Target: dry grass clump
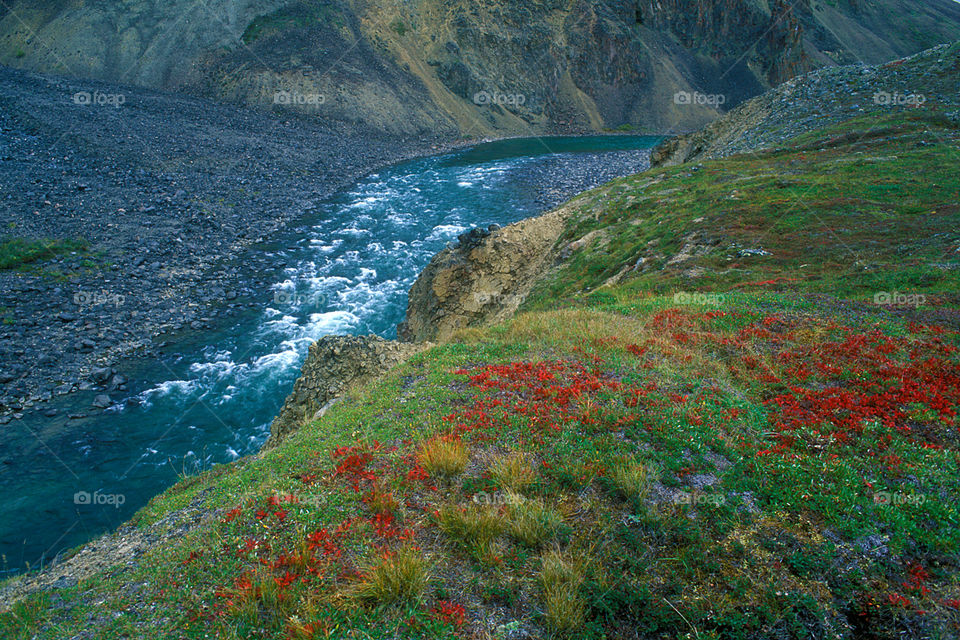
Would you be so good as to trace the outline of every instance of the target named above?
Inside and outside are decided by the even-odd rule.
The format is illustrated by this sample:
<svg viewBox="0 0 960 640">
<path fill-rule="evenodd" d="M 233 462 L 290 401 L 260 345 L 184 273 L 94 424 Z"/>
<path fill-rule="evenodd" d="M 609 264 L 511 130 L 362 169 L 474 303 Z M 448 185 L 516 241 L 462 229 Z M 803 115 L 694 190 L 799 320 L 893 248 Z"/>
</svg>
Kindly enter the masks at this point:
<svg viewBox="0 0 960 640">
<path fill-rule="evenodd" d="M 542 555 L 540 581 L 543 592 L 544 612 L 547 626 L 553 631 L 559 633 L 570 632 L 580 628 L 584 624 L 586 613 L 586 603 L 580 591 L 584 578 L 584 564 L 573 560 L 556 550 L 549 550 Z"/>
<path fill-rule="evenodd" d="M 526 546 L 535 548 L 540 546 L 557 535 L 563 523 L 562 517 L 555 511 L 538 500 L 528 500 L 517 494 L 508 492 L 507 521 L 507 527 L 510 534 Z"/>
<path fill-rule="evenodd" d="M 634 500 L 641 500 L 647 495 L 650 485 L 649 473 L 646 466 L 628 461 L 622 461 L 611 468 L 610 479 L 615 488 L 626 498 Z"/>
<path fill-rule="evenodd" d="M 419 455 L 419 461 L 422 467 L 432 476 L 450 477 L 458 475 L 464 471 L 469 461 L 469 452 L 465 444 L 459 440 L 451 440 L 435 439 L 424 444 Z"/>
<path fill-rule="evenodd" d="M 535 471 L 526 456 L 519 453 L 512 454 L 499 458 L 490 466 L 490 473 L 495 482 L 502 488 L 519 493 L 535 482 L 537 476 Z"/>
<path fill-rule="evenodd" d="M 439 509 L 438 525 L 441 530 L 449 536 L 464 543 L 473 556 L 481 561 L 491 556 L 494 542 L 503 532 L 504 528 L 503 518 L 491 507 L 472 504 L 466 507 L 462 507 L 452 504 L 446 504 Z"/>
<path fill-rule="evenodd" d="M 365 500 L 373 513 L 378 514 L 390 514 L 395 513 L 399 510 L 400 506 L 397 500 L 391 492 L 384 492 L 379 490 L 375 490 L 369 494 Z"/>
<path fill-rule="evenodd" d="M 430 577 L 429 563 L 419 550 L 409 547 L 403 547 L 394 551 L 389 551 L 380 556 L 377 562 L 362 570 L 360 579 L 348 588 L 346 594 L 348 601 L 353 603 L 383 605 L 399 602 L 415 602 L 422 598 Z"/>
</svg>

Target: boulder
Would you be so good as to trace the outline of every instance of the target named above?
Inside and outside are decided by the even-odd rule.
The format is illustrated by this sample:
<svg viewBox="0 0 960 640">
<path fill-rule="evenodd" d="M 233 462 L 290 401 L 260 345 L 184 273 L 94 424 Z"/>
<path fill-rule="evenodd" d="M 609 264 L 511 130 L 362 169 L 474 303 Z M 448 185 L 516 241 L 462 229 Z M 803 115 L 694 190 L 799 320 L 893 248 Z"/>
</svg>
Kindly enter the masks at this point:
<svg viewBox="0 0 960 640">
<path fill-rule="evenodd" d="M 502 321 L 515 312 L 538 278 L 552 265 L 555 245 L 564 228 L 564 222 L 569 212 L 566 207 L 537 217 L 525 220 L 500 229 L 474 230 L 461 236 L 459 243 L 438 253 L 418 278 L 410 291 L 406 320 L 397 328 L 401 340 L 412 342 L 448 340 L 457 329 Z"/>
</svg>

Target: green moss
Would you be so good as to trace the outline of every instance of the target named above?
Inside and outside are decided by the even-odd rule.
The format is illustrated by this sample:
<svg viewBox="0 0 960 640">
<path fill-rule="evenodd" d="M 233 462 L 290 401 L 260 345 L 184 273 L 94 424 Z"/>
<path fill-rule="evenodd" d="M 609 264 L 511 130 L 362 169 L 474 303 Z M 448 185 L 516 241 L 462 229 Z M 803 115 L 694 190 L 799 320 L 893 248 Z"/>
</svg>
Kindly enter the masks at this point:
<svg viewBox="0 0 960 640">
<path fill-rule="evenodd" d="M 84 240 L 53 239 L 39 240 L 11 237 L 0 240 L 0 269 L 7 269 L 18 268 L 34 262 L 50 259 L 65 253 L 86 251 L 90 245 Z"/>
</svg>

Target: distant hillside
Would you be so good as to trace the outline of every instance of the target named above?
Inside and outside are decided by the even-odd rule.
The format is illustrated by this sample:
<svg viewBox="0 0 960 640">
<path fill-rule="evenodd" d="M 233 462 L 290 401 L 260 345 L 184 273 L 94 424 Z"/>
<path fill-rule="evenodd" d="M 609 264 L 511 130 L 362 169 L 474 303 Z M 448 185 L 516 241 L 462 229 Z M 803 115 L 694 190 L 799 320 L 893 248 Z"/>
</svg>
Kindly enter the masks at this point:
<svg viewBox="0 0 960 640">
<path fill-rule="evenodd" d="M 956 122 L 960 122 L 960 42 L 933 48 L 910 57 L 875 66 L 855 66 L 827 68 L 795 78 L 758 97 L 748 101 L 699 131 L 665 140 L 652 154 L 652 165 L 658 166 L 720 158 L 735 154 L 776 146 L 802 133 L 869 113 L 888 113 L 892 110 L 919 110 L 936 107 Z"/>
<path fill-rule="evenodd" d="M 611 0 L 605 3 L 582 0 L 491 0 L 481 3 L 465 0 L 250 0 L 87 2 L 79 0 L 13 0 L 0 6 L 0 63 L 31 70 L 191 92 L 223 99 L 364 123 L 393 133 L 414 134 L 425 131 L 453 136 L 600 130 L 627 126 L 659 131 L 692 129 L 712 120 L 716 114 L 800 72 L 825 65 L 885 61 L 960 38 L 960 4 L 949 0 L 852 0 L 787 2 L 783 0 Z M 679 91 L 695 96 L 686 104 L 674 98 Z"/>
</svg>

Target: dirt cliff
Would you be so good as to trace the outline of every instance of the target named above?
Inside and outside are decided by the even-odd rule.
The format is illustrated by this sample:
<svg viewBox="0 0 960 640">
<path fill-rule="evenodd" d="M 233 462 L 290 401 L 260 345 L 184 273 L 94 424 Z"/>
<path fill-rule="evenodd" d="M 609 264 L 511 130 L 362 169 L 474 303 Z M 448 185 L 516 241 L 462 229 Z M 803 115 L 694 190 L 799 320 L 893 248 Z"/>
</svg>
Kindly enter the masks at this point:
<svg viewBox="0 0 960 640">
<path fill-rule="evenodd" d="M 333 402 L 352 388 L 365 384 L 377 378 L 393 367 L 424 349 L 427 345 L 398 343 L 371 336 L 327 336 L 312 344 L 293 391 L 288 397 L 280 413 L 271 426 L 271 435 L 266 448 L 274 447 L 285 437 L 297 429 L 306 421 L 322 415 Z"/>
</svg>

